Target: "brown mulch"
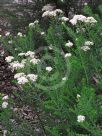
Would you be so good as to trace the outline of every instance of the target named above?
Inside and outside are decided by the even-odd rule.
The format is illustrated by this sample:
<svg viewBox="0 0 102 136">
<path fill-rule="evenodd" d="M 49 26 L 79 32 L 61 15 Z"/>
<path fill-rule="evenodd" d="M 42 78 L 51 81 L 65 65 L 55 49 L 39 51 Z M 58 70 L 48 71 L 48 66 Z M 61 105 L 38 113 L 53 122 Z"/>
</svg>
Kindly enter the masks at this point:
<svg viewBox="0 0 102 136">
<path fill-rule="evenodd" d="M 13 78 L 14 74 L 15 73 L 11 73 L 13 72 L 9 69 L 7 62 L 5 61 L 5 57 L 9 55 L 8 54 L 6 51 L 3 56 L 1 55 L 4 50 L 2 46 L 0 44 L 0 93 L 8 94 L 8 95 L 12 94 L 13 89 L 14 90 L 17 90 L 16 84 L 15 86 L 14 83 L 12 83 Z"/>
</svg>

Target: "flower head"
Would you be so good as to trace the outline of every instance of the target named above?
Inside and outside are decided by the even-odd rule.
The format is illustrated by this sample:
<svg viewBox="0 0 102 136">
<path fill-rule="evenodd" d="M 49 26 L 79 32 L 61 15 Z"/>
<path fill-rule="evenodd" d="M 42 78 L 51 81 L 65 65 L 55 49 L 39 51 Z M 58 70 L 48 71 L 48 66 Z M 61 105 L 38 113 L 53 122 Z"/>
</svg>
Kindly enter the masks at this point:
<svg viewBox="0 0 102 136">
<path fill-rule="evenodd" d="M 2 104 L 2 108 L 4 109 L 7 108 L 8 104 L 8 102 L 4 101 Z"/>
<path fill-rule="evenodd" d="M 84 45 L 86 46 L 93 45 L 94 45 L 94 43 L 90 41 L 86 41 Z"/>
<path fill-rule="evenodd" d="M 6 62 L 10 63 L 14 58 L 13 56 L 9 56 L 5 58 Z"/>
<path fill-rule="evenodd" d="M 66 22 L 70 19 L 66 17 L 62 17 L 61 20 L 64 22 Z"/>
<path fill-rule="evenodd" d="M 77 117 L 77 121 L 80 122 L 84 122 L 85 120 L 85 116 L 81 115 L 78 115 Z"/>
<path fill-rule="evenodd" d="M 25 74 L 23 73 L 18 73 L 14 75 L 14 79 L 17 79 L 23 76 L 25 76 Z"/>
<path fill-rule="evenodd" d="M 77 99 L 79 99 L 81 97 L 80 94 L 77 94 Z"/>
<path fill-rule="evenodd" d="M 90 50 L 90 47 L 88 46 L 82 46 L 81 49 L 86 52 L 86 51 Z"/>
<path fill-rule="evenodd" d="M 20 38 L 21 37 L 23 36 L 21 32 L 17 32 L 19 33 L 17 34 Z"/>
<path fill-rule="evenodd" d="M 1 99 L 3 100 L 7 100 L 8 99 L 8 95 L 6 95 Z"/>
<path fill-rule="evenodd" d="M 28 79 L 24 76 L 17 78 L 18 84 L 25 85 L 23 84 L 28 83 Z"/>
<path fill-rule="evenodd" d="M 62 80 L 65 81 L 67 80 L 67 77 L 63 77 Z"/>
<path fill-rule="evenodd" d="M 20 63 L 17 61 L 15 61 L 9 64 L 11 65 L 9 66 L 12 70 L 12 71 L 22 68 L 24 68 L 25 64 L 24 66 L 24 63 Z"/>
<path fill-rule="evenodd" d="M 49 66 L 50 67 L 46 67 L 46 71 L 51 72 L 53 68 Z"/>
<path fill-rule="evenodd" d="M 27 77 L 28 79 L 34 82 L 37 80 L 38 76 L 39 75 L 32 74 L 28 74 Z"/>
<path fill-rule="evenodd" d="M 35 65 L 35 64 L 39 64 L 37 63 L 41 60 L 34 58 L 33 57 L 30 61 L 31 63 Z"/>
<path fill-rule="evenodd" d="M 69 41 L 67 41 L 69 42 L 64 45 L 67 47 L 72 47 L 73 45 L 73 43 Z"/>
<path fill-rule="evenodd" d="M 66 53 L 65 56 L 65 58 L 70 57 L 73 55 L 70 53 Z"/>
</svg>

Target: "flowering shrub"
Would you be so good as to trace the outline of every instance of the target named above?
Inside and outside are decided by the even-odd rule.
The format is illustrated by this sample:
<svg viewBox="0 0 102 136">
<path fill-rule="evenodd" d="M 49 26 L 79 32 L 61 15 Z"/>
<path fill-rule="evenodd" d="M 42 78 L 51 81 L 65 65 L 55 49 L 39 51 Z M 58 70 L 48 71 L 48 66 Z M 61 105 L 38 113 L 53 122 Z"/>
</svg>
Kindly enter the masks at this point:
<svg viewBox="0 0 102 136">
<path fill-rule="evenodd" d="M 29 136 L 33 135 L 60 136 L 101 136 L 102 134 L 102 92 L 101 93 L 102 86 L 102 82 L 101 77 L 102 73 L 101 66 L 101 59 L 102 51 L 101 53 L 102 37 L 102 26 L 101 21 L 98 15 L 90 14 L 88 5 L 84 8 L 85 15 L 75 15 L 71 20 L 65 17 L 62 10 L 58 9 L 51 11 L 44 11 L 42 18 L 48 18 L 50 22 L 49 28 L 45 31 L 40 25 L 39 20 L 29 24 L 28 33 L 25 35 L 19 32 L 14 38 L 11 34 L 5 36 L 5 38 L 1 37 L 2 42 L 11 54 L 5 58 L 8 64 L 10 69 L 14 72 L 14 81 L 11 81 L 18 85 L 20 89 L 17 93 L 14 91 L 12 95 L 16 97 L 16 100 L 9 96 L 5 96 L 0 100 L 2 112 L 1 113 L 0 121 L 7 131 L 8 136 L 14 136 L 12 135 L 22 136 L 26 135 Z M 39 36 L 39 41 L 37 41 L 35 36 Z M 31 115 L 27 115 L 27 113 L 31 113 Z M 23 109 L 23 113 L 21 112 Z"/>
</svg>

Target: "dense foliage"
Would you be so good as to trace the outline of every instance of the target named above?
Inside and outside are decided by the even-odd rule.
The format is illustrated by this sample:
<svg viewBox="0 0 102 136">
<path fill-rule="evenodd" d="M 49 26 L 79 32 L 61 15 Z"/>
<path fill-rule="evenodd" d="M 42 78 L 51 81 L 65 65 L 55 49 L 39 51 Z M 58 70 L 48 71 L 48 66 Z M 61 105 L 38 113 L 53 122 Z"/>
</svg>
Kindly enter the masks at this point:
<svg viewBox="0 0 102 136">
<path fill-rule="evenodd" d="M 12 95 L 8 96 L 1 94 L 0 99 L 1 106 L 0 121 L 4 127 L 5 130 L 7 130 L 7 136 L 50 136 L 102 136 L 102 78 L 102 65 L 102 23 L 100 18 L 98 14 L 94 14 L 91 9 L 87 4 L 84 9 L 84 15 L 76 15 L 71 19 L 66 18 L 61 10 L 57 9 L 52 11 L 45 11 L 42 16 L 44 20 L 48 19 L 50 24 L 46 30 L 43 26 L 41 26 L 39 21 L 37 20 L 29 25 L 26 35 L 19 32 L 17 36 L 13 36 L 8 32 L 5 36 L 0 38 L 5 48 L 5 49 L 9 51 L 11 56 L 7 56 L 5 59 L 8 63 L 10 68 L 14 74 L 14 79 L 13 83 L 15 83 L 19 86 L 19 90 L 17 91 L 14 90 Z M 99 10 L 101 15 L 102 10 L 100 5 Z"/>
</svg>

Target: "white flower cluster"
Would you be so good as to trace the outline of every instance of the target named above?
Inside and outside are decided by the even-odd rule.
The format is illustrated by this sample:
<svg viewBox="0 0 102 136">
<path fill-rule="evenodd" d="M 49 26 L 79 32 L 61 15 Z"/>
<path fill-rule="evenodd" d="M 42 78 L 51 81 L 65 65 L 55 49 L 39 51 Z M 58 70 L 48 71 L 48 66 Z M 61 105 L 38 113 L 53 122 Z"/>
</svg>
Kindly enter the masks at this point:
<svg viewBox="0 0 102 136">
<path fill-rule="evenodd" d="M 31 51 L 27 51 L 25 54 L 25 56 L 30 56 L 32 59 L 34 57 L 35 53 Z"/>
<path fill-rule="evenodd" d="M 9 68 L 11 68 L 12 71 L 19 69 L 24 68 L 25 64 L 24 66 L 24 63 L 21 62 L 21 63 L 18 61 L 13 61 L 15 62 L 11 62 Z"/>
<path fill-rule="evenodd" d="M 85 22 L 86 18 L 85 16 L 81 15 L 75 15 L 70 21 L 70 22 L 72 25 L 76 25 L 78 21 Z"/>
<path fill-rule="evenodd" d="M 53 68 L 49 66 L 47 68 L 46 66 L 46 71 L 51 72 Z"/>
<path fill-rule="evenodd" d="M 70 53 L 66 53 L 64 57 L 67 58 L 69 58 L 73 55 Z"/>
<path fill-rule="evenodd" d="M 37 65 L 40 60 L 36 58 L 35 53 L 36 52 L 28 51 L 25 53 L 19 53 L 18 56 L 21 56 L 30 57 L 30 62 L 34 64 L 35 65 L 36 63 Z M 21 61 L 23 62 L 21 63 L 26 63 L 26 59 L 25 59 Z"/>
<path fill-rule="evenodd" d="M 85 116 L 81 115 L 78 115 L 77 118 L 77 122 L 84 122 L 85 120 Z"/>
<path fill-rule="evenodd" d="M 94 43 L 90 41 L 86 41 L 84 45 L 87 46 L 94 45 Z"/>
<path fill-rule="evenodd" d="M 72 47 L 73 45 L 73 43 L 69 41 L 67 41 L 69 42 L 64 45 L 67 47 Z"/>
<path fill-rule="evenodd" d="M 32 74 L 28 74 L 27 77 L 29 80 L 35 82 L 37 80 L 38 76 L 39 75 Z"/>
<path fill-rule="evenodd" d="M 62 14 L 64 12 L 62 10 L 58 9 L 51 11 L 49 10 L 45 11 L 42 15 L 42 17 L 56 17 L 58 13 L 59 14 Z"/>
<path fill-rule="evenodd" d="M 81 49 L 86 52 L 86 51 L 90 50 L 90 47 L 88 46 L 82 46 Z"/>
<path fill-rule="evenodd" d="M 26 77 L 22 76 L 23 77 L 17 78 L 17 80 L 18 84 L 23 85 L 26 83 L 28 83 L 28 79 Z"/>
<path fill-rule="evenodd" d="M 26 75 L 23 73 L 18 73 L 14 75 L 14 79 L 17 79 L 23 76 L 25 77 Z"/>
<path fill-rule="evenodd" d="M 35 65 L 36 63 L 37 65 L 39 61 L 40 63 L 40 60 L 36 58 L 32 58 L 30 61 L 31 63 Z"/>
<path fill-rule="evenodd" d="M 26 59 L 22 59 L 21 62 L 17 61 L 13 61 L 14 59 L 14 57 L 13 56 L 9 56 L 5 58 L 6 62 L 10 63 L 9 64 L 9 68 L 13 71 L 15 70 L 24 68 L 26 64 L 27 60 L 31 63 L 35 65 L 35 64 L 39 64 L 37 63 L 41 61 L 38 59 L 37 58 L 35 55 L 35 52 L 29 51 L 25 52 L 27 53 L 19 53 L 18 56 L 22 57 L 20 56 L 28 57 Z"/>
<path fill-rule="evenodd" d="M 67 22 L 69 19 L 70 18 L 64 17 L 61 18 L 62 22 Z"/>
<path fill-rule="evenodd" d="M 79 22 L 77 21 L 83 22 L 89 24 L 94 24 L 98 22 L 92 17 L 87 17 L 83 15 L 75 15 L 69 22 L 73 25 L 75 25 Z"/>
<path fill-rule="evenodd" d="M 38 76 L 34 74 L 30 74 L 26 75 L 23 73 L 18 73 L 14 75 L 14 79 L 16 79 L 18 83 L 18 84 L 23 85 L 24 85 L 24 84 L 29 82 L 29 80 L 35 82 L 37 80 Z"/>
<path fill-rule="evenodd" d="M 5 60 L 8 64 L 9 63 L 15 58 L 13 56 L 9 56 L 5 58 Z"/>
<path fill-rule="evenodd" d="M 19 53 L 18 56 L 28 56 L 32 58 L 34 57 L 35 53 L 36 52 L 28 51 L 25 53 Z"/>
<path fill-rule="evenodd" d="M 85 21 L 85 23 L 90 23 L 93 24 L 98 22 L 92 17 L 87 17 Z"/>
<path fill-rule="evenodd" d="M 29 27 L 35 27 L 35 25 L 39 23 L 38 19 L 37 21 L 36 19 L 34 22 L 29 24 Z"/>
<path fill-rule="evenodd" d="M 8 104 L 7 99 L 8 101 L 9 96 L 8 98 L 8 95 L 6 95 L 1 99 L 3 100 L 2 107 L 3 109 L 7 108 Z"/>
<path fill-rule="evenodd" d="M 24 35 L 20 32 L 18 32 L 17 36 L 22 37 Z"/>
<path fill-rule="evenodd" d="M 27 79 L 25 74 L 23 73 L 18 73 L 14 75 L 14 79 L 17 79 L 18 84 L 23 85 L 28 82 L 28 79 Z"/>
<path fill-rule="evenodd" d="M 83 44 L 85 45 L 80 48 L 84 51 L 86 51 L 90 50 L 90 47 L 88 46 L 94 45 L 94 43 L 90 41 L 87 41 Z"/>
</svg>

